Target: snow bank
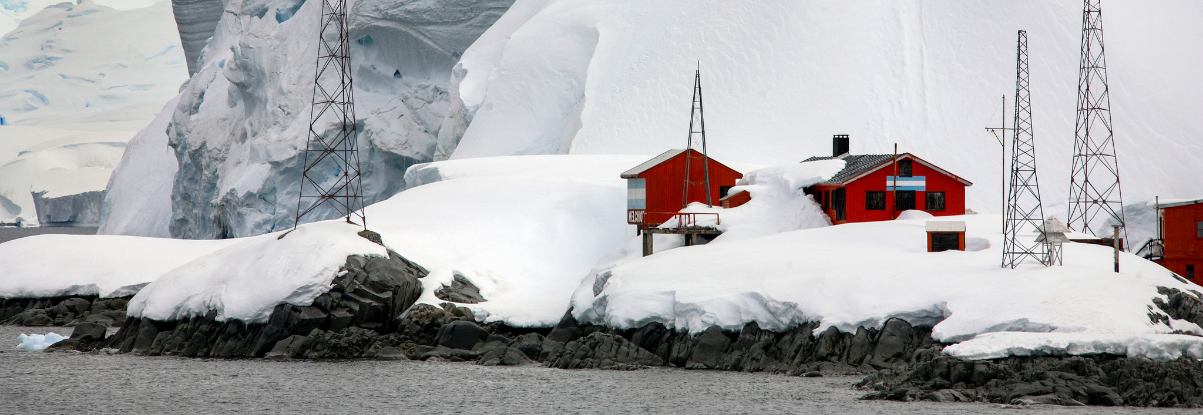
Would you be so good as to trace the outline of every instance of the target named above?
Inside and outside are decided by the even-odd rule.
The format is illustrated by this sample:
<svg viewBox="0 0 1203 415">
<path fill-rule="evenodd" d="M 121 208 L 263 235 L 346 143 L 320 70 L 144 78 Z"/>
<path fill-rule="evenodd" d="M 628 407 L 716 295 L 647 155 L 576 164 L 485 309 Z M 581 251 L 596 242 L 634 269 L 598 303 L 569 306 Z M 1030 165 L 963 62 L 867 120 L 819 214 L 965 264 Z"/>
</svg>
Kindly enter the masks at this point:
<svg viewBox="0 0 1203 415">
<path fill-rule="evenodd" d="M 957 217 L 849 224 L 788 232 L 729 243 L 718 243 L 670 250 L 617 265 L 594 278 L 585 278 L 573 298 L 574 314 L 583 321 L 629 328 L 653 321 L 697 333 L 713 324 L 733 331 L 752 321 L 769 330 L 785 330 L 796 321 L 809 320 L 853 332 L 858 326 L 877 327 L 894 316 L 916 324 L 934 324 L 933 338 L 946 342 L 957 342 L 992 332 L 1081 333 L 1083 339 L 1093 335 L 1135 336 L 1168 333 L 1175 328 L 1150 322 L 1148 312 L 1157 309 L 1152 300 L 1159 297 L 1156 286 L 1184 289 L 1192 288 L 1160 266 L 1127 253 L 1121 257 L 1121 273 L 1113 273 L 1110 248 L 1074 243 L 1064 245 L 1064 267 L 1045 267 L 1029 263 L 1015 270 L 998 268 L 1002 237 L 996 215 L 969 215 Z M 968 226 L 967 244 L 978 251 L 927 253 L 924 226 L 927 220 L 965 220 Z"/>
<path fill-rule="evenodd" d="M 38 297 L 53 297 L 71 295 L 98 295 L 102 297 L 129 295 L 136 286 L 148 283 L 174 268 L 214 251 L 231 245 L 234 241 L 190 241 L 123 236 L 76 235 L 39 235 L 14 240 L 0 244 L 0 297 L 13 298 Z"/>
<path fill-rule="evenodd" d="M 166 130 L 180 98 L 176 97 L 167 103 L 160 114 L 129 141 L 119 163 L 113 171 L 105 188 L 106 192 L 101 210 L 101 223 L 97 233 L 102 235 L 123 234 L 132 236 L 169 237 L 169 226 L 171 218 L 171 194 L 173 181 L 178 170 L 178 163 L 172 150 L 168 146 Z"/>
<path fill-rule="evenodd" d="M 283 232 L 233 240 L 222 248 L 172 270 L 149 284 L 129 301 L 128 316 L 161 320 L 173 320 L 205 315 L 215 309 L 217 320 L 237 319 L 247 322 L 266 322 L 276 304 L 310 305 L 317 296 L 328 291 L 332 279 L 350 255 L 388 257 L 385 248 L 357 235 L 362 227 L 336 220 L 303 225 L 288 233 Z M 194 245 L 203 241 L 187 241 Z"/>
<path fill-rule="evenodd" d="M 67 338 L 55 333 L 49 333 L 45 335 L 37 334 L 19 334 L 16 349 L 31 350 L 43 350 L 57 342 L 64 340 Z"/>
<path fill-rule="evenodd" d="M 626 186 L 619 174 L 651 157 L 647 156 L 523 156 L 437 162 L 412 167 L 407 175 L 413 188 L 367 208 L 369 228 L 378 231 L 390 248 L 431 271 L 423 281 L 425 291 L 419 302 L 434 304 L 443 303 L 432 293 L 443 284 L 450 284 L 456 272 L 474 283 L 488 301 L 468 306 L 487 321 L 502 321 L 513 326 L 550 326 L 558 322 L 569 305 L 570 295 L 582 278 L 599 259 L 633 235 L 634 229 L 625 223 Z"/>
<path fill-rule="evenodd" d="M 440 148 L 454 148 L 453 158 L 522 154 L 652 153 L 679 146 L 686 130 L 694 69 L 700 66 L 705 92 L 709 153 L 720 159 L 775 165 L 829 153 L 832 134 L 850 133 L 853 153 L 890 153 L 894 145 L 982 185 L 967 189 L 968 204 L 983 212 L 999 208 L 999 146 L 982 127 L 999 122 L 999 95 L 1014 93 L 1015 30 L 1027 29 L 1031 43 L 1031 91 L 1038 137 L 1074 137 L 1082 1 L 1074 0 L 943 2 L 880 0 L 844 1 L 747 0 L 739 1 L 694 0 L 642 1 L 520 0 L 463 55 L 459 65 L 465 74 L 452 78 L 464 109 L 456 122 L 470 122 L 461 137 L 440 135 Z M 1180 138 L 1203 136 L 1203 126 L 1195 121 L 1203 103 L 1192 96 L 1203 84 L 1195 74 L 1203 49 L 1203 41 L 1180 47 L 1181 39 L 1198 39 L 1195 26 L 1203 11 L 1195 2 L 1157 3 L 1114 0 L 1104 4 L 1111 101 L 1125 197 L 1131 200 L 1151 200 L 1153 195 L 1191 197 L 1203 184 L 1203 177 L 1192 169 L 1203 153 L 1203 141 Z M 1072 139 L 1040 141 L 1041 173 L 1045 202 L 1067 199 Z"/>
<path fill-rule="evenodd" d="M 1167 361 L 1185 357 L 1203 359 L 1203 337 L 1175 334 L 1150 334 L 1138 335 L 1083 333 L 1032 333 L 1005 332 L 981 334 L 973 339 L 949 346 L 944 349 L 945 354 L 964 359 L 991 359 L 1012 356 L 1050 356 L 1108 354 L 1132 357 L 1140 356 L 1159 361 Z"/>
</svg>

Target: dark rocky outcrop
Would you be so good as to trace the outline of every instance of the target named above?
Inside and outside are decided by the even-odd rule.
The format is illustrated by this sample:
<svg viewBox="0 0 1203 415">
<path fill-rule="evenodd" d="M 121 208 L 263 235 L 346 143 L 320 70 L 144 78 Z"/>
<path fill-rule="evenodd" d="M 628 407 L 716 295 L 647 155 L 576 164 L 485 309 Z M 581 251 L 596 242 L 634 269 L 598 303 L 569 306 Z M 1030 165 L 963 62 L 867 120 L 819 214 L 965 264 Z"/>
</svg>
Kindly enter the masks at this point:
<svg viewBox="0 0 1203 415">
<path fill-rule="evenodd" d="M 1158 293 L 1164 295 L 1167 299 L 1154 298 L 1153 302 L 1161 311 L 1165 313 L 1165 317 L 1160 317 L 1151 310 L 1149 318 L 1155 322 L 1159 320 L 1172 327 L 1169 318 L 1184 320 L 1203 326 L 1203 293 L 1192 290 L 1188 292 L 1166 287 L 1158 287 Z M 1203 333 L 1193 333 L 1197 335 L 1203 335 Z"/>
<path fill-rule="evenodd" d="M 1057 357 L 1012 357 L 987 361 L 967 361 L 945 356 L 926 355 L 901 370 L 884 370 L 864 378 L 856 387 L 875 390 L 864 398 L 907 401 L 926 400 L 945 402 L 989 402 L 1009 404 L 1045 404 L 1074 405 L 1192 407 L 1203 406 L 1203 362 L 1188 358 L 1167 362 L 1158 362 L 1145 358 L 1129 358 L 1107 355 Z"/>
<path fill-rule="evenodd" d="M 319 296 L 308 306 L 281 304 L 276 307 L 266 323 L 247 324 L 240 321 L 215 321 L 215 313 L 179 321 L 156 321 L 148 319 L 130 319 L 105 344 L 120 351 L 151 355 L 177 355 L 187 357 L 262 357 L 271 353 L 273 357 L 350 358 L 371 357 L 384 347 L 403 347 L 408 341 L 412 349 L 414 340 L 404 335 L 405 329 L 414 324 L 401 316 L 415 303 L 422 291 L 420 279 L 428 273 L 425 269 L 390 251 L 390 258 L 370 258 L 351 255 L 331 284 L 331 290 Z"/>
<path fill-rule="evenodd" d="M 474 285 L 469 279 L 457 273 L 453 275 L 453 281 L 451 285 L 443 285 L 434 292 L 435 296 L 441 300 L 459 303 L 472 304 L 477 304 L 487 300 L 479 293 L 479 288 Z"/>
<path fill-rule="evenodd" d="M 126 322 L 126 307 L 129 297 L 121 298 L 99 298 L 95 296 L 67 296 L 35 299 L 26 298 L 10 299 L 0 299 L 0 324 L 31 326 L 75 326 L 85 322 L 106 326 L 120 326 Z"/>
</svg>

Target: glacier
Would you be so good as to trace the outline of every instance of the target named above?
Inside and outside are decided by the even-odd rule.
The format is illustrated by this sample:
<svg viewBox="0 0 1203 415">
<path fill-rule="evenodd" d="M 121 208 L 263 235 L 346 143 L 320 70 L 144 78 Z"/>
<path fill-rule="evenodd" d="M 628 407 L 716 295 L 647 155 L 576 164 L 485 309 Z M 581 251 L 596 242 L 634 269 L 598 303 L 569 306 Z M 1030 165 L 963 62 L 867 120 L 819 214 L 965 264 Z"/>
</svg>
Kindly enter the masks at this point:
<svg viewBox="0 0 1203 415">
<path fill-rule="evenodd" d="M 305 140 L 307 136 L 317 43 L 316 34 L 321 2 L 277 1 L 229 2 L 215 32 L 200 57 L 201 66 L 180 94 L 161 137 L 158 124 L 138 136 L 143 140 L 168 143 L 176 161 L 174 176 L 169 163 L 156 148 L 123 160 L 122 165 L 154 164 L 157 176 L 173 175 L 169 193 L 161 182 L 141 191 L 130 191 L 108 198 L 103 234 L 165 235 L 194 239 L 237 237 L 261 234 L 293 226 Z M 352 57 L 363 186 L 365 205 L 381 201 L 404 189 L 403 172 L 414 164 L 431 160 L 449 100 L 448 88 L 453 68 L 461 53 L 509 7 L 509 0 L 481 2 L 458 0 L 419 1 L 359 0 L 351 8 Z M 108 218 L 129 217 L 140 202 L 118 201 L 117 197 L 150 200 L 157 206 L 169 199 L 172 213 L 165 230 L 162 221 L 147 222 L 122 220 L 110 223 Z M 109 188 L 134 188 L 147 177 L 131 166 L 129 174 L 114 174 Z M 305 219 L 318 220 L 336 216 L 332 210 L 318 210 Z"/>
<path fill-rule="evenodd" d="M 120 161 L 127 142 L 174 95 L 187 77 L 177 36 L 170 20 L 170 3 L 138 0 L 59 2 L 15 0 L 3 2 L 1 11 L 16 12 L 17 25 L 0 38 L 0 117 L 6 120 L 0 128 L 0 223 L 24 226 L 53 225 L 95 226 L 101 219 L 101 204 L 111 173 Z"/>
</svg>

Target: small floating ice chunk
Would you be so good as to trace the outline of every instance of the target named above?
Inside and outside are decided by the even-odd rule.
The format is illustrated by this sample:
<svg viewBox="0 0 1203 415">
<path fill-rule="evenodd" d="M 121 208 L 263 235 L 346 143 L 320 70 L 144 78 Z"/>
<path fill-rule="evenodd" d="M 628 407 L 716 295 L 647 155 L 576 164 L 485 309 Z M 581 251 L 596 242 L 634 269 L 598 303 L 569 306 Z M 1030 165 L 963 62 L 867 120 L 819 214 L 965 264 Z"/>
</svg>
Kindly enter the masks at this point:
<svg viewBox="0 0 1203 415">
<path fill-rule="evenodd" d="M 37 334 L 20 334 L 18 337 L 18 342 L 17 349 L 32 350 L 42 350 L 57 342 L 64 340 L 66 337 L 53 332 L 45 335 Z"/>
</svg>

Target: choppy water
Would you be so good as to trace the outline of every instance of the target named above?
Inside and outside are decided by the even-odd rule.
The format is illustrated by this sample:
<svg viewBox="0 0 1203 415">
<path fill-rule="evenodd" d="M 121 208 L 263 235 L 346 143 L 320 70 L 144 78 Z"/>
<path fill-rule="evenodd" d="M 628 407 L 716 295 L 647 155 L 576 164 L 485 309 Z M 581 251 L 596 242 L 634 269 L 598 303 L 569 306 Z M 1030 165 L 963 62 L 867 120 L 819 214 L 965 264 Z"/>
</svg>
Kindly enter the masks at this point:
<svg viewBox="0 0 1203 415">
<path fill-rule="evenodd" d="M 953 404 L 858 401 L 862 393 L 850 387 L 859 377 L 802 378 L 778 375 L 668 369 L 625 371 L 551 369 L 536 365 L 517 367 L 485 367 L 464 363 L 406 361 L 286 361 L 195 359 L 14 350 L 18 333 L 67 333 L 71 329 L 0 326 L 0 413 L 224 413 L 228 412 L 277 413 L 664 413 L 862 413 L 870 414 L 1037 413 L 1076 414 L 1121 413 L 1199 413 L 1192 411 L 1132 409 L 1037 407 L 1012 407 L 990 404 Z"/>
<path fill-rule="evenodd" d="M 45 227 L 23 228 L 4 226 L 0 226 L 0 243 L 24 237 L 45 234 L 64 234 L 87 235 L 95 235 L 98 229 L 97 227 Z"/>
</svg>

